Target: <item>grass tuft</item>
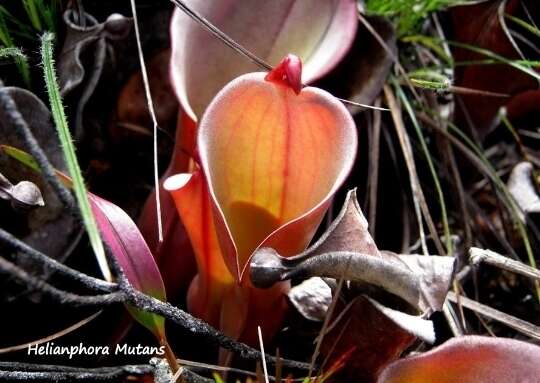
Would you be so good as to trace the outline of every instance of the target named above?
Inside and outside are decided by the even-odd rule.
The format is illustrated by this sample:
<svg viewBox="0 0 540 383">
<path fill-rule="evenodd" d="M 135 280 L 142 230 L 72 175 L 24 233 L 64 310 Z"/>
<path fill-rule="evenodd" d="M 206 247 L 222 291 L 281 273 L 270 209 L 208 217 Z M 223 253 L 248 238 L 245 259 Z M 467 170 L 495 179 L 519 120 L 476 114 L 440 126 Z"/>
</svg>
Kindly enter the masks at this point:
<svg viewBox="0 0 540 383">
<path fill-rule="evenodd" d="M 422 22 L 430 13 L 435 12 L 454 5 L 463 4 L 464 0 L 366 0 L 366 10 L 368 14 L 377 15 L 387 17 L 395 21 L 397 28 L 398 36 L 406 36 L 417 32 Z"/>
</svg>

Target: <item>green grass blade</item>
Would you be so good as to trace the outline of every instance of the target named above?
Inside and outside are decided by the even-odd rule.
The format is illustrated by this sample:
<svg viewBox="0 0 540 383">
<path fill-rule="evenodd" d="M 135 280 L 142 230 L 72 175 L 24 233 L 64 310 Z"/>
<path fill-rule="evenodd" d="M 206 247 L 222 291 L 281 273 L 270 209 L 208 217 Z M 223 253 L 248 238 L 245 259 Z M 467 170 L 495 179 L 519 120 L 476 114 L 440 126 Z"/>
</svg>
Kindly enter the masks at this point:
<svg viewBox="0 0 540 383">
<path fill-rule="evenodd" d="M 16 36 L 20 37 L 27 40 L 34 40 L 35 36 L 35 32 L 31 25 L 18 19 L 12 14 L 4 7 L 0 5 L 0 22 L 7 31 L 9 35 Z M 2 32 L 0 32 L 0 41 L 7 45 L 13 45 L 13 41 L 11 44 L 7 44 L 6 40 L 2 37 Z M 11 29 L 7 29 L 7 25 L 11 25 Z"/>
<path fill-rule="evenodd" d="M 407 75 L 411 83 L 416 86 L 427 89 L 441 91 L 450 89 L 451 84 L 451 80 L 447 77 L 437 71 L 426 68 L 422 68 L 408 73 Z"/>
<path fill-rule="evenodd" d="M 0 6 L 0 44 L 4 46 L 4 56 L 0 54 L 0 58 L 8 57 L 9 56 L 13 57 L 18 70 L 26 86 L 30 87 L 31 84 L 30 69 L 26 56 L 17 48 L 16 48 L 10 31 L 6 23 L 6 18 L 12 21 L 15 20 L 9 12 L 4 7 Z M 17 51 L 21 54 L 15 53 Z"/>
<path fill-rule="evenodd" d="M 101 270 L 107 280 L 112 279 L 105 255 L 104 248 L 92 210 L 87 196 L 87 192 L 79 165 L 76 156 L 75 151 L 61 99 L 55 71 L 53 53 L 53 45 L 54 35 L 46 31 L 42 38 L 41 53 L 46 85 L 53 116 L 70 176 L 72 177 L 74 190 L 84 224 L 89 236 L 90 242 L 95 254 Z"/>
<path fill-rule="evenodd" d="M 26 56 L 22 56 L 24 57 L 15 57 L 15 62 L 18 68 L 18 70 L 25 84 L 29 87 L 30 87 L 31 83 L 31 81 L 30 69 Z"/>
<path fill-rule="evenodd" d="M 221 377 L 217 372 L 215 372 L 211 375 L 213 375 L 214 382 L 217 383 L 225 383 Z"/>
<path fill-rule="evenodd" d="M 540 29 L 539 29 L 535 26 L 528 23 L 523 20 L 508 14 L 505 14 L 505 17 L 528 31 L 538 37 L 540 37 Z"/>
<path fill-rule="evenodd" d="M 0 47 L 0 59 L 11 58 L 20 58 L 26 60 L 26 56 L 24 54 L 20 49 L 13 47 Z"/>
<path fill-rule="evenodd" d="M 462 0 L 369 0 L 365 1 L 367 14 L 370 14 L 388 17 L 394 20 L 397 26 L 398 35 L 403 36 L 413 33 L 418 30 L 423 19 L 427 18 L 431 13 L 442 10 L 450 6 L 458 5 L 465 2 Z"/>
<path fill-rule="evenodd" d="M 447 55 L 442 45 L 442 40 L 430 36 L 422 35 L 411 35 L 400 39 L 404 42 L 414 44 L 420 44 L 427 48 L 431 50 L 448 65 L 453 65 L 453 58 Z"/>
<path fill-rule="evenodd" d="M 506 64 L 527 74 L 531 76 L 540 81 L 540 74 L 531 69 L 530 64 L 526 61 L 522 63 L 518 62 L 514 60 L 510 60 L 491 51 L 471 45 L 458 42 L 454 41 L 448 41 L 448 44 L 464 49 L 466 49 L 480 54 L 500 62 Z"/>
<path fill-rule="evenodd" d="M 48 30 L 54 32 L 56 31 L 56 13 L 55 9 L 51 7 L 47 7 L 46 10 L 45 8 L 42 15 Z"/>
<path fill-rule="evenodd" d="M 13 41 L 6 23 L 6 18 L 9 18 L 10 16 L 9 12 L 6 11 L 4 7 L 0 6 L 0 43 L 6 47 L 13 47 Z"/>
<path fill-rule="evenodd" d="M 454 66 L 461 66 L 482 65 L 490 65 L 501 64 L 501 62 L 493 59 L 484 59 L 482 60 L 472 60 L 458 61 L 454 62 Z M 523 65 L 533 67 L 540 67 L 540 61 L 536 60 L 508 60 L 508 61 L 518 65 Z"/>
<path fill-rule="evenodd" d="M 44 0 L 33 0 L 36 2 L 36 6 L 40 17 L 43 21 L 47 30 L 51 32 L 55 32 L 56 28 L 56 8 L 57 6 L 56 1 L 50 0 L 48 4 L 45 4 Z"/>
<path fill-rule="evenodd" d="M 24 82 L 28 86 L 30 86 L 30 70 L 26 55 L 19 49 L 15 47 L 0 47 L 0 59 L 12 58 L 14 62 L 17 66 L 17 68 Z"/>
<path fill-rule="evenodd" d="M 24 8 L 32 25 L 36 30 L 41 31 L 42 31 L 42 26 L 41 21 L 39 15 L 38 7 L 39 5 L 35 3 L 40 0 L 23 0 L 23 2 Z"/>
</svg>

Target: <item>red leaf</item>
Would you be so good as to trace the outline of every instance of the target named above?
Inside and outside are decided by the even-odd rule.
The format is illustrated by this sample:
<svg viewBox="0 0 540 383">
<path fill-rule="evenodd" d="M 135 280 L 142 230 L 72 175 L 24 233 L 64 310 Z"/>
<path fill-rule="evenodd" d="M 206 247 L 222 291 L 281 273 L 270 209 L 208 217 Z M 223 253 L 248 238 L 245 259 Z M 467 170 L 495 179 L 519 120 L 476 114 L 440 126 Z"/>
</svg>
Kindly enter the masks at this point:
<svg viewBox="0 0 540 383">
<path fill-rule="evenodd" d="M 103 239 L 111 249 L 114 256 L 122 268 L 128 280 L 136 289 L 162 301 L 166 301 L 165 288 L 159 271 L 152 255 L 147 245 L 135 224 L 125 212 L 114 204 L 95 195 L 88 193 L 90 203 Z M 135 319 L 154 333 L 157 338 L 161 340 L 165 339 L 164 319 L 157 315 L 127 307 Z"/>
</svg>

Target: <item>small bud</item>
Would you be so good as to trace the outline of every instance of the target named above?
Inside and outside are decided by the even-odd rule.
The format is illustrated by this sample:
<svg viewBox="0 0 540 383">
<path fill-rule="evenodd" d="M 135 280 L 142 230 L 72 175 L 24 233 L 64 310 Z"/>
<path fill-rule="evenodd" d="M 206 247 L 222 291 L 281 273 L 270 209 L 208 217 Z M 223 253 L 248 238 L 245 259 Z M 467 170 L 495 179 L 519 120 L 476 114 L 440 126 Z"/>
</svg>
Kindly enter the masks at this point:
<svg viewBox="0 0 540 383">
<path fill-rule="evenodd" d="M 17 209 L 21 209 L 25 210 L 45 205 L 41 192 L 37 186 L 33 183 L 29 181 L 22 181 L 12 187 L 11 194 L 11 201 L 13 208 Z"/>
<path fill-rule="evenodd" d="M 259 288 L 269 288 L 279 281 L 282 280 L 284 272 L 288 271 L 288 268 L 283 263 L 278 253 L 273 248 L 262 248 L 256 251 L 251 260 L 250 275 L 253 285 Z"/>
<path fill-rule="evenodd" d="M 27 210 L 39 206 L 44 206 L 44 201 L 41 193 L 38 187 L 33 183 L 29 181 L 22 181 L 15 185 L 14 185 L 4 176 L 0 172 L 0 198 L 11 201 L 12 207 L 17 210 Z"/>
<path fill-rule="evenodd" d="M 125 17 L 122 14 L 114 13 L 109 16 L 104 24 L 106 31 L 110 34 L 109 38 L 120 39 L 127 37 L 131 30 L 133 24 L 132 19 Z"/>
</svg>

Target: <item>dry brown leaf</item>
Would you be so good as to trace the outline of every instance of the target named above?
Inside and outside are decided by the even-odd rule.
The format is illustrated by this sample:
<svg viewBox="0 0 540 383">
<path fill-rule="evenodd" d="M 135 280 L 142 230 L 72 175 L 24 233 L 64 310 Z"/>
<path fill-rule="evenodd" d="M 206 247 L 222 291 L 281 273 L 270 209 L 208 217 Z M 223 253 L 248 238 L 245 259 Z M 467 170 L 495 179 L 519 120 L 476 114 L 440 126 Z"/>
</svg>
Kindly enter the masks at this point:
<svg viewBox="0 0 540 383">
<path fill-rule="evenodd" d="M 287 295 L 291 303 L 304 318 L 313 321 L 323 321 L 332 300 L 332 291 L 330 287 L 322 278 L 316 277 L 312 277 L 291 288 Z"/>
<path fill-rule="evenodd" d="M 347 195 L 342 211 L 324 235 L 312 246 L 300 255 L 289 258 L 282 257 L 270 248 L 261 249 L 254 254 L 251 265 L 251 277 L 253 284 L 259 287 L 267 287 L 277 282 L 295 277 L 308 277 L 317 276 L 362 282 L 377 286 L 403 299 L 426 315 L 441 309 L 452 278 L 456 260 L 451 257 L 411 255 L 399 255 L 389 252 L 379 252 L 367 228 L 367 222 L 361 211 L 356 198 L 355 190 L 351 190 Z"/>
<path fill-rule="evenodd" d="M 374 382 L 381 369 L 395 359 L 417 338 L 433 344 L 435 337 L 433 323 L 424 317 L 442 308 L 454 271 L 455 259 L 451 257 L 411 255 L 399 255 L 391 252 L 378 250 L 368 230 L 368 224 L 357 202 L 355 190 L 351 190 L 347 195 L 342 210 L 330 227 L 317 242 L 300 255 L 290 258 L 280 257 L 272 248 L 260 249 L 253 257 L 251 265 L 251 280 L 257 287 L 266 287 L 279 280 L 313 277 L 343 278 L 349 281 L 348 296 L 353 296 L 352 301 L 343 309 L 341 301 L 332 315 L 331 324 L 323 335 L 321 353 L 332 363 L 354 347 L 350 360 L 338 376 L 345 381 Z M 328 309 L 331 296 L 326 289 L 312 289 L 300 284 L 301 295 L 305 300 L 291 299 L 294 305 L 305 318 L 313 319 L 312 313 Z M 312 306 L 320 304 L 319 311 Z"/>
<path fill-rule="evenodd" d="M 521 220 L 525 221 L 525 214 L 540 214 L 540 198 L 537 193 L 535 186 L 534 186 L 532 177 L 533 165 L 528 162 L 521 162 L 514 167 L 511 173 L 507 184 L 508 189 L 521 211 L 519 213 Z"/>
<path fill-rule="evenodd" d="M 348 311 L 325 337 L 321 347 L 321 354 L 330 355 L 328 365 L 354 347 L 354 352 L 345 366 L 335 377 L 337 381 L 352 382 L 363 382 L 368 383 L 375 382 L 378 375 L 383 368 L 391 362 L 397 359 L 400 355 L 414 340 L 415 336 L 396 324 L 394 320 L 386 315 L 367 298 L 359 295 L 352 303 Z"/>
</svg>

